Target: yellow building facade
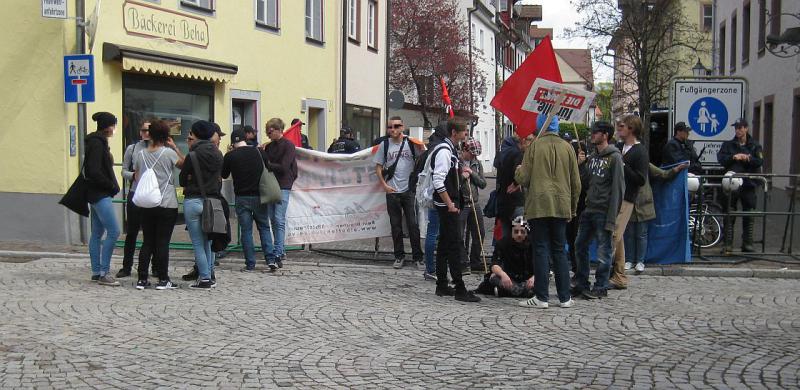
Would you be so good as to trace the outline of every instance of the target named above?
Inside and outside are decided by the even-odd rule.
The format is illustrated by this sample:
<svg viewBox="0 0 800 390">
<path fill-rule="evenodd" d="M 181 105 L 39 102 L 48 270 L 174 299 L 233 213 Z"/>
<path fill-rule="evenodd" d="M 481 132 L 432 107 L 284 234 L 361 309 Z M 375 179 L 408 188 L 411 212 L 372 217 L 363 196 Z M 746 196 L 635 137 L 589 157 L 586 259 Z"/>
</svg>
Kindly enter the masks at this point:
<svg viewBox="0 0 800 390">
<path fill-rule="evenodd" d="M 113 0 L 85 0 L 85 12 L 91 21 L 89 29 L 96 28 L 92 45 L 86 44 L 94 56 L 96 102 L 87 104 L 87 133 L 96 130 L 90 116 L 97 111 L 109 111 L 119 118 L 116 135 L 109 141 L 115 164 L 120 165 L 126 145 L 136 141 L 142 121 L 160 118 L 169 122 L 178 145 L 185 149 L 185 140 L 192 122 L 202 119 L 215 121 L 228 135 L 236 125 L 250 125 L 259 130 L 259 138 L 265 141 L 264 124 L 270 117 L 280 117 L 288 124 L 292 118 L 301 118 L 311 146 L 322 151 L 337 133 L 341 117 L 340 97 L 341 2 L 317 0 L 141 0 L 135 1 Z M 0 240 L 75 242 L 79 241 L 78 218 L 56 203 L 79 173 L 79 157 L 83 150 L 77 131 L 69 129 L 78 125 L 77 104 L 64 102 L 63 55 L 76 54 L 76 0 L 68 1 L 68 15 L 74 19 L 43 18 L 41 1 L 9 0 L 6 31 L 0 38 L 0 82 L 4 87 L 0 95 L 0 219 L 5 222 L 0 231 Z M 230 142 L 224 137 L 221 148 Z"/>
</svg>

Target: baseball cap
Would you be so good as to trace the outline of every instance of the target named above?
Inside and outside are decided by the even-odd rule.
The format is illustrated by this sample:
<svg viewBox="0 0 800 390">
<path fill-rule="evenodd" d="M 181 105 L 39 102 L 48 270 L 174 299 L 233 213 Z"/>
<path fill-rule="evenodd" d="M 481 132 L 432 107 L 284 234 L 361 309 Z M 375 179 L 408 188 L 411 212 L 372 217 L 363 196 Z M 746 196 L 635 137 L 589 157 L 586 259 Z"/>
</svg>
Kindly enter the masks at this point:
<svg viewBox="0 0 800 390">
<path fill-rule="evenodd" d="M 353 129 L 348 126 L 343 126 L 340 131 L 340 135 L 343 136 L 348 135 L 348 136 L 353 134 Z"/>
<path fill-rule="evenodd" d="M 748 121 L 744 118 L 740 118 L 734 122 L 732 126 L 735 128 L 745 127 L 749 127 Z"/>
<path fill-rule="evenodd" d="M 256 131 L 253 127 L 249 125 L 245 125 L 243 128 L 244 133 L 256 133 Z"/>
<path fill-rule="evenodd" d="M 231 143 L 236 143 L 247 140 L 246 139 L 245 130 L 241 128 L 237 128 L 232 131 L 231 136 Z"/>
<path fill-rule="evenodd" d="M 301 125 L 305 125 L 305 123 L 304 123 L 298 118 L 294 118 L 291 122 L 291 126 L 293 126 L 300 121 Z"/>
<path fill-rule="evenodd" d="M 592 133 L 599 132 L 603 132 L 607 134 L 610 138 L 612 136 L 614 132 L 614 128 L 609 122 L 603 121 L 597 121 L 592 124 L 591 131 Z"/>
<path fill-rule="evenodd" d="M 681 121 L 682 122 L 677 122 L 674 127 L 674 130 L 675 132 L 680 131 L 687 131 L 687 132 L 691 131 L 691 129 L 686 123 Z"/>
</svg>

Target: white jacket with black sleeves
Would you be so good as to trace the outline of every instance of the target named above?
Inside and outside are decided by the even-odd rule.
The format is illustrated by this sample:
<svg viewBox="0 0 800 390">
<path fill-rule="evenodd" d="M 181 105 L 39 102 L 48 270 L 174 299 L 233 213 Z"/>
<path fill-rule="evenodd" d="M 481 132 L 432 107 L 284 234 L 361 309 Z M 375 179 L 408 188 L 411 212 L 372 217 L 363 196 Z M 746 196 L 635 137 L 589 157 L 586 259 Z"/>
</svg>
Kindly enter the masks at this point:
<svg viewBox="0 0 800 390">
<path fill-rule="evenodd" d="M 437 145 L 436 150 L 431 153 L 436 152 L 434 156 L 432 181 L 434 189 L 433 202 L 436 207 L 449 207 L 440 196 L 441 193 L 447 192 L 452 202 L 459 208 L 461 203 L 460 188 L 458 177 L 460 169 L 460 164 L 455 147 L 450 139 L 446 139 L 441 144 Z"/>
</svg>

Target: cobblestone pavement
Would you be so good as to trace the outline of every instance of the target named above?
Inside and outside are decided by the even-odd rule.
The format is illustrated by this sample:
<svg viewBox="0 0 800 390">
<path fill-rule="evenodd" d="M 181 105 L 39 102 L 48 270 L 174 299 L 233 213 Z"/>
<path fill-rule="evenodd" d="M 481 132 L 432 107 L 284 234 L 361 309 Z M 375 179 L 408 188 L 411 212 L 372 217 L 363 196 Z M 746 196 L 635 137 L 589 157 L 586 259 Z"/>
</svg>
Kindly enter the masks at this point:
<svg viewBox="0 0 800 390">
<path fill-rule="evenodd" d="M 433 284 L 422 281 L 418 271 L 380 267 L 307 267 L 289 264 L 278 274 L 240 273 L 230 266 L 218 271 L 219 287 L 212 291 L 196 291 L 184 287 L 174 291 L 135 290 L 129 278 L 122 287 L 101 287 L 89 281 L 88 259 L 43 259 L 25 263 L 0 262 L 0 388 L 154 388 L 158 387 L 261 388 L 609 388 L 796 388 L 800 383 L 800 289 L 796 280 L 720 278 L 634 277 L 628 290 L 612 292 L 610 298 L 597 301 L 578 301 L 574 308 L 539 310 L 518 308 L 514 299 L 487 298 L 477 304 L 463 304 L 433 295 Z M 173 278 L 184 272 L 186 263 L 178 263 Z M 473 287 L 478 277 L 469 277 Z"/>
</svg>

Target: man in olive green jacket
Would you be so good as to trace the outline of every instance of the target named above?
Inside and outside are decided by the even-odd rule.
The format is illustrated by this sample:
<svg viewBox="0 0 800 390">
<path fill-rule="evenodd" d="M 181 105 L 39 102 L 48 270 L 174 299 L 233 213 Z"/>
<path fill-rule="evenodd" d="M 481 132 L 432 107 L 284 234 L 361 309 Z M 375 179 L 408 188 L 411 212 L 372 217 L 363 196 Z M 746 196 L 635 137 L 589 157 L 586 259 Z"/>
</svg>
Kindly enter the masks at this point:
<svg viewBox="0 0 800 390">
<path fill-rule="evenodd" d="M 561 138 L 558 133 L 558 120 L 556 116 L 543 134 L 530 145 L 524 155 L 522 165 L 516 169 L 515 179 L 517 183 L 526 189 L 525 216 L 532 226 L 535 258 L 534 269 L 534 297 L 519 304 L 526 307 L 548 308 L 548 293 L 550 257 L 553 257 L 555 279 L 560 305 L 565 308 L 574 305 L 570 294 L 569 265 L 565 252 L 567 222 L 576 215 L 579 197 L 581 192 L 581 184 L 575 152 L 572 146 Z M 539 115 L 537 127 L 542 128 L 545 115 Z"/>
</svg>

